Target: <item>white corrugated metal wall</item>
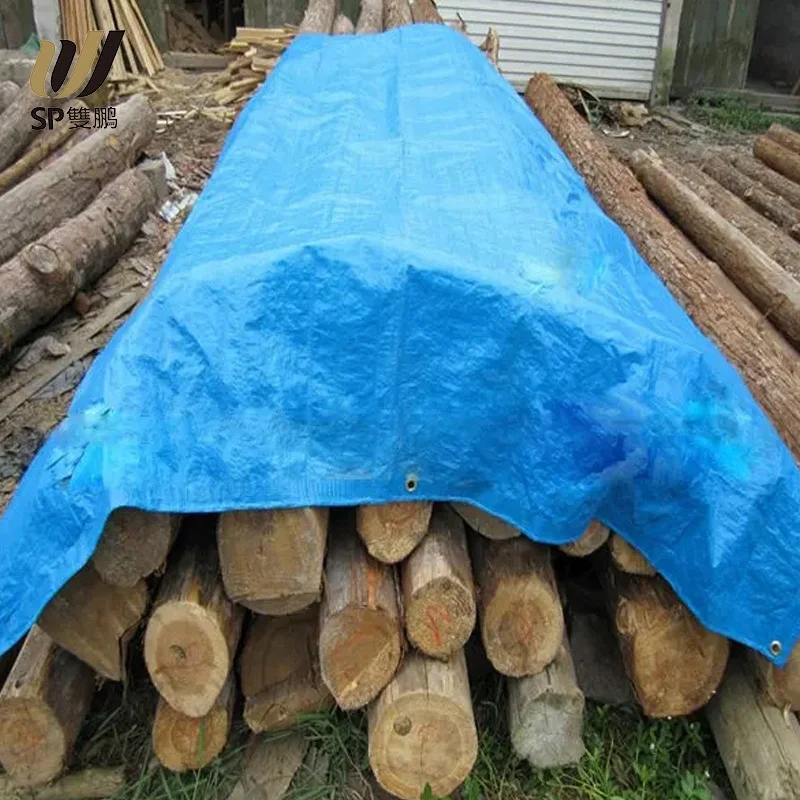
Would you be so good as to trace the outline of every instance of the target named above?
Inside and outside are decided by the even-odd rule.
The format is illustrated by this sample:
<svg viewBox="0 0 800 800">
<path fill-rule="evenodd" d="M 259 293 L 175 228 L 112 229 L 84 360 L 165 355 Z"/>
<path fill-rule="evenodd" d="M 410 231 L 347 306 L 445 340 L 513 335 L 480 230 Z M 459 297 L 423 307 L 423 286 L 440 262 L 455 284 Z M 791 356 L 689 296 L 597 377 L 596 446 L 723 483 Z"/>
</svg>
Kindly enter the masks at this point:
<svg viewBox="0 0 800 800">
<path fill-rule="evenodd" d="M 456 0 L 437 0 L 437 6 L 446 22 L 454 22 L 459 14 L 467 25 L 469 37 L 477 43 L 481 42 L 489 26 L 493 26 L 500 36 L 500 65 L 504 75 L 520 90 L 534 72 L 548 72 L 560 80 L 578 83 L 606 97 L 646 99 L 650 93 L 658 49 L 664 0 Z"/>
</svg>

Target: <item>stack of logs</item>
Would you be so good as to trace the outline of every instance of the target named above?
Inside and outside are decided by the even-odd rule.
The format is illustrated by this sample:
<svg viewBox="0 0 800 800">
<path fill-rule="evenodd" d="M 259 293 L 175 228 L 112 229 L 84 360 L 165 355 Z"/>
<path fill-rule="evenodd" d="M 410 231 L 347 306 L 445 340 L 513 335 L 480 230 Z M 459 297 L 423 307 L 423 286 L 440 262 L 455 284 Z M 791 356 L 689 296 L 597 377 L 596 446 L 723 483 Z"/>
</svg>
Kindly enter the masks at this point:
<svg viewBox="0 0 800 800">
<path fill-rule="evenodd" d="M 446 796 L 467 777 L 477 756 L 477 738 L 464 650 L 476 625 L 489 663 L 508 680 L 509 730 L 515 751 L 539 768 L 576 762 L 582 754 L 583 693 L 577 682 L 553 560 L 554 549 L 531 541 L 512 526 L 470 505 L 411 502 L 337 509 L 309 508 L 248 511 L 183 517 L 119 508 L 110 518 L 91 561 L 51 600 L 26 640 L 0 695 L 0 762 L 19 784 L 36 785 L 54 779 L 64 768 L 92 698 L 96 677 L 125 680 L 128 644 L 139 626 L 144 624 L 144 661 L 160 697 L 153 725 L 153 752 L 165 767 L 178 771 L 201 768 L 219 755 L 228 738 L 238 685 L 244 697 L 244 721 L 254 733 L 284 729 L 298 722 L 302 715 L 337 706 L 346 710 L 368 707 L 370 764 L 379 783 L 396 797 L 417 800 L 428 782 L 436 796 Z M 591 557 L 599 570 L 627 675 L 644 713 L 654 717 L 685 715 L 699 709 L 716 693 L 728 660 L 729 641 L 703 628 L 666 583 L 629 544 L 595 521 L 576 542 L 562 547 L 558 559 Z M 752 656 L 771 702 L 799 706 L 800 685 L 794 664 L 781 672 Z"/>
<path fill-rule="evenodd" d="M 798 350 L 798 276 L 797 225 L 800 208 L 800 136 L 778 124 L 754 141 L 754 157 L 737 153 L 726 157 L 706 156 L 697 171 L 672 161 L 659 161 L 640 151 L 629 159 L 635 174 L 625 167 L 592 132 L 549 76 L 540 73 L 530 80 L 524 98 L 582 176 L 601 208 L 622 228 L 650 267 L 658 274 L 701 331 L 709 337 L 740 374 L 794 456 L 800 463 L 800 354 Z M 786 800 L 800 796 L 800 728 L 794 715 L 800 700 L 800 657 L 795 648 L 784 671 L 775 669 L 760 657 L 734 658 L 721 691 L 708 706 L 708 717 L 738 800 Z M 648 192 L 680 227 L 676 227 L 648 197 Z"/>
<path fill-rule="evenodd" d="M 0 83 L 0 296 L 4 300 L 0 318 L 0 357 L 75 299 L 81 289 L 95 282 L 132 244 L 148 214 L 153 211 L 166 185 L 160 161 L 134 167 L 135 160 L 156 132 L 156 115 L 145 96 L 137 94 L 111 111 L 114 125 L 93 129 L 93 113 L 79 100 L 59 101 L 38 97 L 29 88 Z M 42 120 L 48 109 L 53 112 L 53 129 L 33 130 L 31 111 L 40 107 Z"/>
</svg>

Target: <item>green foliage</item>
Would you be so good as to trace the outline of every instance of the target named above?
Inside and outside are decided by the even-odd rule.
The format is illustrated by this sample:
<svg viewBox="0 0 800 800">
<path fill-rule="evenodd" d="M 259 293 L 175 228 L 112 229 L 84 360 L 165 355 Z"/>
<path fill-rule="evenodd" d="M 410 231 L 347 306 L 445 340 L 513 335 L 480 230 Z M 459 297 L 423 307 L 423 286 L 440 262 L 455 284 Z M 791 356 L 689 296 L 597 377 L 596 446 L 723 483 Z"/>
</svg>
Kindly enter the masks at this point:
<svg viewBox="0 0 800 800">
<path fill-rule="evenodd" d="M 766 131 L 772 123 L 777 122 L 796 130 L 800 130 L 800 116 L 772 113 L 748 104 L 741 98 L 697 98 L 689 107 L 690 114 L 699 121 L 717 130 L 747 133 L 758 133 Z"/>
</svg>

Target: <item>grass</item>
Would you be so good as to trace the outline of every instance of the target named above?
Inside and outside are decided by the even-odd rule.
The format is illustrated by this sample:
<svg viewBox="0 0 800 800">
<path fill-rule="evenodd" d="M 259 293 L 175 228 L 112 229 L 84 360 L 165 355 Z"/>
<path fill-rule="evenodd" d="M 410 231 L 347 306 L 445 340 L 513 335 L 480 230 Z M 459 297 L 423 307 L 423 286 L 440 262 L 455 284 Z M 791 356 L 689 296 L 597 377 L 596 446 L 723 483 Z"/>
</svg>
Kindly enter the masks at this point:
<svg viewBox="0 0 800 800">
<path fill-rule="evenodd" d="M 579 766 L 549 770 L 534 770 L 514 755 L 507 734 L 504 684 L 496 675 L 476 686 L 474 704 L 479 736 L 479 754 L 473 771 L 456 795 L 462 800 L 639 800 L 711 800 L 710 781 L 726 787 L 726 778 L 706 725 L 701 719 L 648 721 L 635 712 L 587 703 L 584 735 L 587 751 Z M 100 694 L 78 743 L 75 767 L 126 765 L 130 780 L 114 800 L 225 800 L 240 773 L 248 733 L 238 724 L 224 753 L 204 770 L 177 775 L 161 768 L 151 754 L 150 732 L 155 703 L 154 691 L 142 677 L 124 697 L 118 685 L 107 685 Z M 285 800 L 346 800 L 386 798 L 373 781 L 368 766 L 366 713 L 331 712 L 307 716 L 298 727 L 309 743 L 309 753 Z M 437 800 L 428 791 L 422 800 Z"/>
<path fill-rule="evenodd" d="M 691 116 L 712 128 L 722 131 L 748 133 L 758 133 L 766 131 L 775 122 L 800 131 L 800 116 L 768 112 L 748 104 L 740 98 L 696 98 L 688 108 Z"/>
</svg>

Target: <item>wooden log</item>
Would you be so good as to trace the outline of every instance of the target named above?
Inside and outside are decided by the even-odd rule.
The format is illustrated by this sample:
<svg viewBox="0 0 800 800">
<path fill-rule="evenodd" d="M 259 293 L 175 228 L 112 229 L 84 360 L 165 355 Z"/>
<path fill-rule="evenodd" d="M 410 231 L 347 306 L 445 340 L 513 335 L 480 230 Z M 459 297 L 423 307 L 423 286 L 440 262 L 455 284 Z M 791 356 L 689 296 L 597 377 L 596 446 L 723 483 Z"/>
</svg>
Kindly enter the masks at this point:
<svg viewBox="0 0 800 800">
<path fill-rule="evenodd" d="M 49 784 L 38 788 L 31 788 L 21 791 L 10 775 L 0 775 L 0 800 L 104 800 L 118 794 L 126 783 L 124 766 L 116 767 L 98 767 L 72 772 Z"/>
<path fill-rule="evenodd" d="M 140 169 L 131 169 L 119 176 L 103 189 L 94 201 L 76 217 L 65 222 L 22 250 L 0 269 L 0 292 L 7 303 L 0 320 L 0 356 L 37 327 L 48 321 L 73 299 L 79 290 L 95 282 L 132 244 L 148 214 L 156 207 L 156 192 L 149 178 Z"/>
<path fill-rule="evenodd" d="M 560 550 L 567 555 L 573 557 L 584 557 L 593 553 L 605 544 L 609 537 L 610 533 L 609 529 L 600 522 L 593 520 L 589 524 L 582 536 L 573 542 L 559 546 Z"/>
<path fill-rule="evenodd" d="M 328 508 L 279 509 L 263 511 L 231 512 L 220 515 L 217 536 L 222 575 L 228 595 L 233 601 L 259 613 L 275 615 L 290 614 L 318 602 L 321 596 L 322 576 L 328 524 Z"/>
<path fill-rule="evenodd" d="M 753 148 L 754 155 L 765 164 L 778 172 L 795 183 L 800 185 L 800 156 L 769 138 L 763 135 L 756 138 Z"/>
<path fill-rule="evenodd" d="M 547 75 L 539 74 L 528 83 L 525 100 L 565 152 L 604 211 L 623 229 L 644 259 L 655 271 L 702 332 L 710 338 L 740 373 L 756 399 L 765 411 L 796 458 L 800 458 L 800 405 L 791 399 L 800 396 L 800 356 L 714 263 L 704 257 L 650 200 L 633 174 L 618 161 L 578 114 L 558 87 Z"/>
<path fill-rule="evenodd" d="M 382 32 L 383 28 L 384 5 L 382 0 L 362 0 L 359 15 L 356 26 L 355 33 L 360 34 L 378 33 Z"/>
<path fill-rule="evenodd" d="M 0 172 L 0 193 L 4 192 L 24 178 L 30 172 L 45 158 L 51 153 L 58 149 L 74 134 L 77 129 L 64 123 L 52 130 L 40 135 L 26 151 L 13 163 Z M 77 99 L 71 102 L 71 108 L 86 108 L 86 104 Z M 0 84 L 0 94 L 2 91 L 2 84 Z M 0 105 L 3 99 L 0 95 Z"/>
<path fill-rule="evenodd" d="M 245 749 L 243 769 L 239 778 L 227 800 L 282 800 L 288 791 L 294 776 L 303 764 L 310 740 L 299 731 L 283 737 L 274 738 L 252 735 Z"/>
<path fill-rule="evenodd" d="M 617 534 L 613 534 L 609 541 L 609 550 L 614 564 L 619 570 L 633 575 L 652 576 L 657 574 L 656 570 L 640 552 Z"/>
<path fill-rule="evenodd" d="M 784 667 L 780 668 L 755 651 L 748 651 L 752 664 L 757 683 L 766 701 L 772 705 L 783 710 L 800 711 L 800 645 L 796 645 Z"/>
<path fill-rule="evenodd" d="M 97 130 L 45 169 L 33 175 L 0 197 L 0 263 L 4 262 L 27 244 L 37 239 L 67 219 L 81 212 L 98 194 L 103 186 L 130 167 L 138 153 L 150 140 L 155 133 L 156 115 L 145 95 L 136 95 L 117 107 L 117 127 Z"/>
<path fill-rule="evenodd" d="M 285 729 L 298 723 L 300 715 L 320 711 L 333 707 L 335 701 L 321 678 L 319 662 L 319 607 L 313 606 L 294 615 L 278 617 L 257 616 L 251 623 L 239 661 L 240 680 L 242 692 L 245 696 L 244 721 L 254 733 Z"/>
<path fill-rule="evenodd" d="M 761 251 L 776 262 L 787 272 L 800 278 L 800 243 L 791 237 L 790 234 L 752 208 L 743 200 L 723 187 L 713 178 L 698 169 L 693 165 L 665 158 L 662 164 L 672 176 L 677 178 L 696 195 L 741 233 Z"/>
<path fill-rule="evenodd" d="M 476 617 L 475 593 L 466 535 L 461 518 L 451 509 L 440 505 L 434 510 L 428 534 L 402 566 L 402 587 L 404 603 L 406 632 L 410 643 L 430 657 L 447 658 L 464 647 L 475 625 Z"/>
<path fill-rule="evenodd" d="M 18 786 L 39 786 L 56 778 L 66 766 L 94 693 L 95 685 L 93 673 L 86 665 L 58 646 L 37 626 L 33 626 L 25 641 L 0 695 L 0 763 Z"/>
<path fill-rule="evenodd" d="M 384 7 L 384 29 L 387 31 L 397 27 L 414 24 L 411 9 L 407 0 L 385 0 Z"/>
<path fill-rule="evenodd" d="M 0 116 L 0 170 L 3 170 L 16 160 L 17 158 L 33 140 L 38 133 L 33 128 L 32 110 L 38 107 L 46 109 L 59 102 L 49 98 L 43 98 L 33 93 L 27 84 L 19 89 L 14 97 L 8 104 Z M 0 256 L 0 262 L 4 259 Z"/>
<path fill-rule="evenodd" d="M 356 527 L 370 554 L 376 559 L 385 563 L 396 563 L 406 558 L 413 550 L 427 533 L 432 511 L 432 502 L 394 502 L 380 505 L 366 505 L 357 507 Z"/>
<path fill-rule="evenodd" d="M 474 535 L 470 540 L 473 569 L 478 588 L 478 605 L 482 638 L 487 655 L 497 671 L 507 676 L 522 677 L 540 672 L 556 657 L 564 635 L 564 616 L 551 564 L 549 548 L 523 537 L 502 541 L 495 541 Z"/>
<path fill-rule="evenodd" d="M 444 24 L 444 21 L 439 12 L 433 0 L 410 0 L 410 4 L 413 22 L 416 24 L 428 23 L 429 24 Z"/>
<path fill-rule="evenodd" d="M 141 621 L 147 607 L 148 591 L 144 581 L 140 581 L 132 587 L 126 588 L 106 584 L 91 565 L 87 565 L 74 576 L 54 597 L 39 616 L 38 624 L 54 641 L 90 666 L 102 677 L 119 681 L 125 679 L 127 646 Z"/>
<path fill-rule="evenodd" d="M 402 622 L 398 600 L 398 592 L 393 568 L 375 560 L 367 552 L 355 531 L 351 515 L 343 511 L 332 528 L 325 570 L 325 590 L 320 611 L 320 643 L 319 650 L 322 678 L 341 708 L 349 710 L 366 705 L 387 685 L 398 668 L 403 650 Z"/>
<path fill-rule="evenodd" d="M 508 726 L 513 749 L 520 758 L 526 759 L 534 768 L 553 768 L 578 763 L 585 751 L 582 735 L 583 728 L 584 696 L 579 688 L 568 643 L 565 638 L 554 661 L 538 674 L 522 678 L 508 678 Z"/>
<path fill-rule="evenodd" d="M 236 692 L 234 676 L 232 671 L 209 712 L 200 718 L 190 717 L 175 710 L 160 696 L 158 702 L 152 733 L 153 752 L 160 763 L 168 769 L 177 772 L 201 769 L 211 763 L 226 746 L 229 736 Z"/>
<path fill-rule="evenodd" d="M 429 783 L 434 796 L 446 797 L 461 784 L 470 772 L 477 756 L 477 738 L 464 653 L 459 650 L 448 662 L 429 658 L 413 651 L 407 655 L 399 672 L 369 709 L 369 761 L 376 779 L 385 790 L 404 800 L 418 800 Z"/>
<path fill-rule="evenodd" d="M 799 155 L 800 155 L 800 133 L 797 132 L 779 123 L 773 123 L 770 127 L 765 135 L 785 148 Z"/>
<path fill-rule="evenodd" d="M 706 254 L 715 259 L 733 281 L 794 345 L 800 345 L 800 285 L 784 269 L 755 246 L 746 236 L 663 167 L 643 151 L 635 151 L 631 158 L 631 166 L 649 192 Z"/>
<path fill-rule="evenodd" d="M 752 179 L 757 181 L 773 193 L 784 199 L 796 209 L 800 210 L 800 185 L 790 180 L 783 175 L 767 166 L 762 162 L 751 155 L 735 153 L 728 157 L 735 168 Z"/>
<path fill-rule="evenodd" d="M 15 82 L 8 80 L 0 82 L 0 114 L 2 114 L 8 107 L 17 95 L 20 87 Z"/>
<path fill-rule="evenodd" d="M 452 508 L 456 511 L 471 529 L 490 539 L 499 540 L 511 539 L 521 536 L 521 531 L 504 521 L 475 506 L 464 503 L 451 503 Z"/>
<path fill-rule="evenodd" d="M 177 555 L 172 557 L 162 581 L 146 631 L 144 642 L 145 661 L 152 681 L 159 692 L 174 709 L 190 717 L 201 717 L 209 713 L 228 678 L 241 630 L 243 609 L 230 601 L 225 593 L 219 571 L 219 562 L 214 541 L 214 517 L 193 517 L 184 524 Z"/>
<path fill-rule="evenodd" d="M 147 577 L 160 569 L 165 563 L 181 522 L 181 515 L 147 512 L 132 508 L 120 508 L 111 513 L 92 558 L 92 564 L 99 575 L 106 583 L 123 587 L 131 587 L 137 584 L 141 578 Z"/>
<path fill-rule="evenodd" d="M 298 32 L 299 34 L 306 33 L 330 34 L 337 11 L 335 0 L 310 0 L 307 7 Z"/>
<path fill-rule="evenodd" d="M 745 201 L 748 205 L 778 226 L 795 239 L 800 239 L 800 211 L 782 197 L 769 190 L 759 182 L 749 177 L 718 156 L 713 156 L 703 161 L 701 166 L 704 171 L 727 189 Z"/>
<path fill-rule="evenodd" d="M 706 712 L 717 747 L 738 800 L 794 800 L 800 796 L 800 726 L 794 716 L 786 716 L 779 710 L 767 704 L 757 690 L 755 680 L 746 662 L 738 658 L 732 660 L 719 692 L 708 704 Z"/>
<path fill-rule="evenodd" d="M 687 715 L 703 706 L 718 688 L 728 659 L 729 643 L 727 639 L 704 628 L 661 577 L 636 576 L 610 569 L 607 573 L 607 589 L 612 619 L 628 676 L 643 711 L 649 717 L 657 718 Z"/>
<path fill-rule="evenodd" d="M 332 35 L 353 35 L 355 30 L 353 23 L 345 14 L 340 12 L 335 19 L 332 28 Z"/>
</svg>

